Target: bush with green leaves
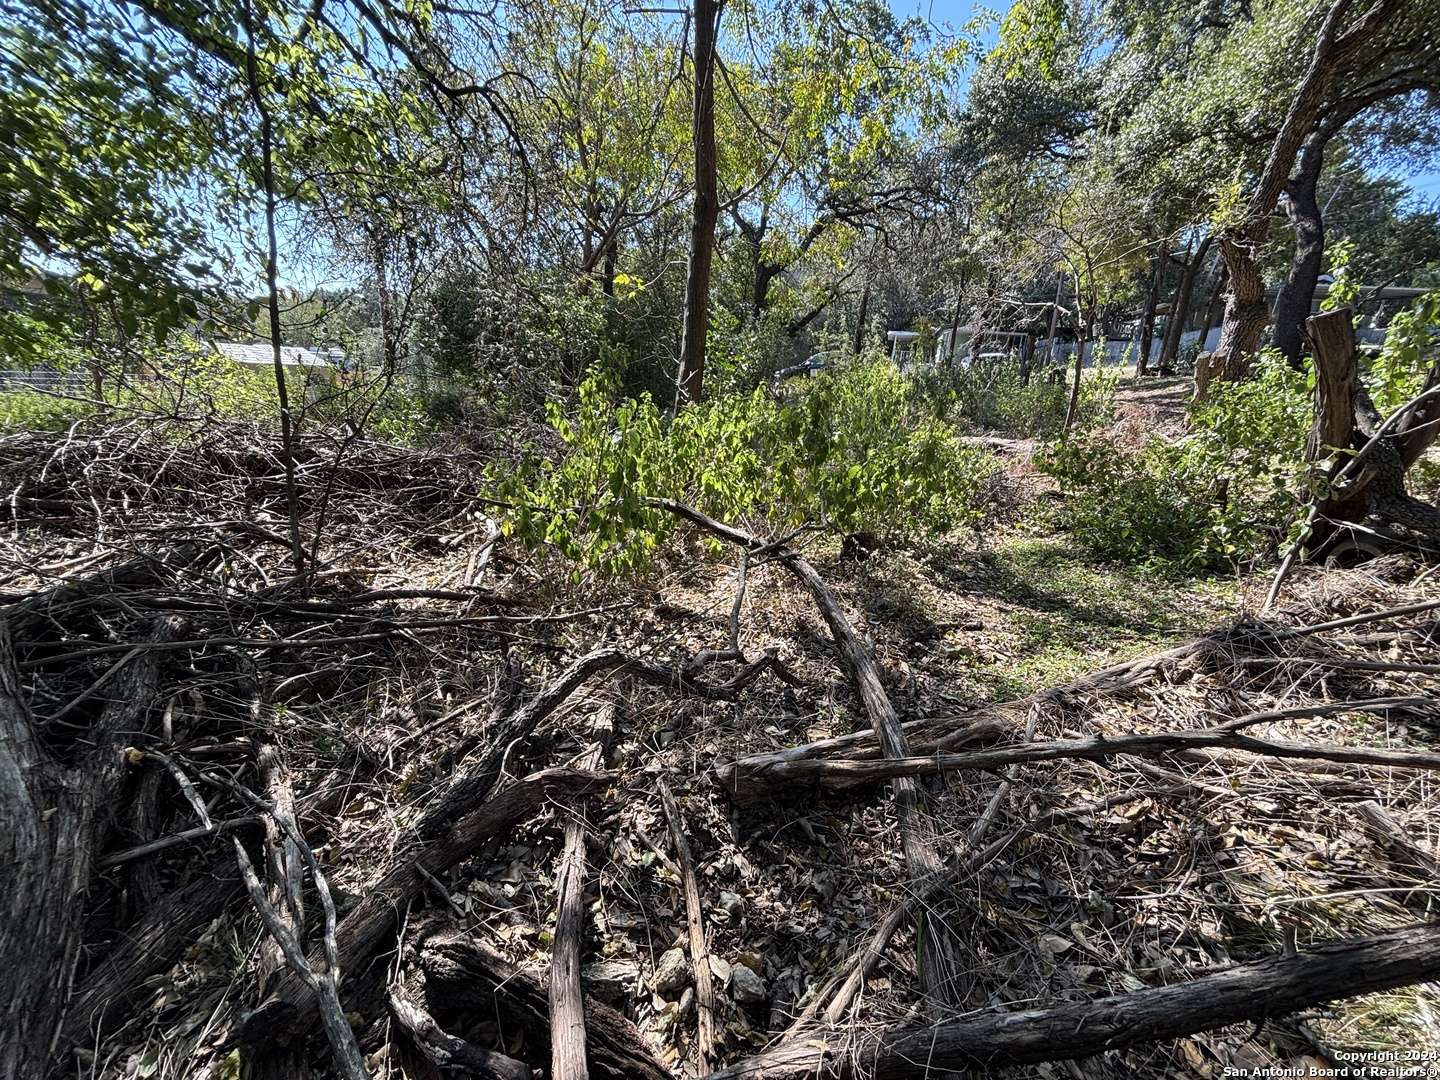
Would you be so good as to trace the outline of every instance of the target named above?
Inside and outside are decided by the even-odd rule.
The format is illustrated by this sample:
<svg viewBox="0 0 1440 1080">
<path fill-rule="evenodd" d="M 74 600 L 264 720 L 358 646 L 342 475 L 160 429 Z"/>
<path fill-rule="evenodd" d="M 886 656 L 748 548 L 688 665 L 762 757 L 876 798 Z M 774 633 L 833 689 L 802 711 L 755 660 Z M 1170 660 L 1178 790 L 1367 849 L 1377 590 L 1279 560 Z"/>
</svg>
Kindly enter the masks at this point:
<svg viewBox="0 0 1440 1080">
<path fill-rule="evenodd" d="M 1022 382 L 1018 357 L 1013 355 L 1003 360 L 956 364 L 922 370 L 914 376 L 914 390 L 938 416 L 963 422 L 978 431 L 995 431 L 1021 437 L 1052 437 L 1059 434 L 1063 426 L 1070 390 L 1066 379 L 1049 377 L 1050 368 L 1034 366 L 1029 379 Z M 1084 429 L 1111 419 L 1120 368 L 1101 367 L 1090 372 L 1082 381 L 1075 426 Z"/>
<path fill-rule="evenodd" d="M 945 532 L 981 521 L 996 468 L 991 455 L 960 443 L 948 426 L 920 408 L 907 379 L 886 362 L 859 364 L 809 380 L 781 400 L 765 388 L 720 397 L 686 408 L 670 424 L 650 397 L 615 399 L 613 376 L 592 375 L 582 386 L 573 416 L 552 404 L 548 415 L 559 449 L 549 456 L 534 455 L 520 468 L 497 480 L 514 507 L 505 528 L 532 545 L 550 544 L 575 561 L 603 573 L 633 572 L 647 567 L 676 523 L 653 499 L 681 499 L 714 516 L 764 529 L 780 529 L 812 520 L 844 533 L 867 531 L 897 540 Z"/>
<path fill-rule="evenodd" d="M 1398 408 L 1421 390 L 1440 344 L 1440 290 L 1432 290 L 1419 297 L 1407 308 L 1394 315 L 1388 326 L 1384 343 L 1365 373 L 1367 385 L 1377 409 L 1386 414 Z"/>
<path fill-rule="evenodd" d="M 1082 433 L 1047 448 L 1038 461 L 1042 470 L 1057 480 L 1064 496 L 1059 522 L 1090 548 L 1107 557 L 1190 572 L 1216 570 L 1250 562 L 1273 553 L 1304 508 L 1316 477 L 1304 461 L 1304 447 L 1311 420 L 1313 376 L 1296 372 L 1276 353 L 1263 354 L 1251 380 L 1231 384 L 1214 384 L 1211 398 L 1191 410 L 1191 432 L 1181 439 L 1151 438 L 1136 451 L 1107 433 Z"/>
</svg>

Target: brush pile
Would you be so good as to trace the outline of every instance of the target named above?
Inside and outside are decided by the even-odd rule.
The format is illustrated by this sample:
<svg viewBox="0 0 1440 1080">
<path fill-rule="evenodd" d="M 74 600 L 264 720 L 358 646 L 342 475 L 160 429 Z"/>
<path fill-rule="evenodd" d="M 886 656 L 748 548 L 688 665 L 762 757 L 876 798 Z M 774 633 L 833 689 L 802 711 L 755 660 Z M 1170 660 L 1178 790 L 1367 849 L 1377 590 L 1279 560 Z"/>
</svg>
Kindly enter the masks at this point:
<svg viewBox="0 0 1440 1080">
<path fill-rule="evenodd" d="M 6 542 L 0 581 L 0 822 L 4 835 L 0 1076 L 245 1076 L 714 1077 L 927 1076 L 1012 1065 L 1017 1076 L 1219 1075 L 1227 1068 L 1338 1066 L 1343 1054 L 1440 1046 L 1433 980 L 1440 979 L 1434 773 L 1440 766 L 1440 591 L 1432 574 L 1400 558 L 1296 575 L 1281 611 L 1008 703 L 956 707 L 943 687 L 900 678 L 887 662 L 897 630 L 854 604 L 851 576 L 866 573 L 668 506 L 734 554 L 719 565 L 685 553 L 644 587 L 589 581 L 507 544 L 484 497 L 481 455 L 314 436 L 297 447 L 294 509 L 274 442 L 242 427 L 167 425 L 68 438 L 30 435 L 0 439 Z"/>
</svg>

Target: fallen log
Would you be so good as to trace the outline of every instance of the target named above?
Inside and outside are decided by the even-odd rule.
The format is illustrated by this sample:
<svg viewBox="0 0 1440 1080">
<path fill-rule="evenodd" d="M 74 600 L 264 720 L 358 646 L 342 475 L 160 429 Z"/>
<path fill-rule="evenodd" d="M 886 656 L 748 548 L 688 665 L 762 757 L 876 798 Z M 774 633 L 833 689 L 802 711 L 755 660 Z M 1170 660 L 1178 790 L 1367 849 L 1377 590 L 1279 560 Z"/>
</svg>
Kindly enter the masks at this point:
<svg viewBox="0 0 1440 1080">
<path fill-rule="evenodd" d="M 837 1032 L 828 1041 L 814 1034 L 710 1074 L 709 1080 L 847 1080 L 857 1076 L 878 1080 L 922 1080 L 943 1070 L 988 1069 L 1073 1059 L 1227 1026 L 1277 1018 L 1326 1002 L 1433 980 L 1440 976 L 1440 926 L 1427 924 L 1373 937 L 1330 942 L 1299 954 L 1281 954 L 1181 983 L 1059 1007 L 984 1015 L 941 1025 L 899 1029 L 861 1037 L 858 1047 L 854 1031 Z"/>
<path fill-rule="evenodd" d="M 833 790 L 878 783 L 882 781 L 970 769 L 992 771 L 1013 765 L 1068 759 L 1103 761 L 1118 755 L 1163 756 L 1179 751 L 1230 749 L 1268 757 L 1317 760 L 1351 764 L 1414 769 L 1440 769 L 1440 753 L 1390 750 L 1326 744 L 1308 744 L 1259 739 L 1234 731 L 1215 728 L 1021 744 L 965 753 L 945 753 L 878 760 L 803 760 L 782 762 L 769 766 L 763 779 L 740 777 L 736 789 L 743 794 L 807 784 Z"/>
<path fill-rule="evenodd" d="M 403 984 L 396 983 L 388 990 L 387 1000 L 391 1014 L 416 1048 L 438 1070 L 453 1070 L 476 1080 L 531 1080 L 533 1072 L 525 1063 L 498 1053 L 483 1050 L 445 1032 L 436 1022 L 409 994 Z"/>
<path fill-rule="evenodd" d="M 437 925 L 422 938 L 417 950 L 432 1005 L 439 1013 L 442 1001 L 445 1014 L 468 1014 L 499 1018 L 504 1036 L 519 1031 L 535 1060 L 551 1056 L 551 1032 L 547 990 L 532 973 L 516 968 L 495 951 L 465 932 Z M 618 1012 L 592 998 L 584 1001 L 589 1075 L 595 1080 L 671 1080 L 671 1073 L 655 1056 L 633 1025 Z"/>
<path fill-rule="evenodd" d="M 134 926 L 128 927 L 107 955 L 83 976 L 72 999 L 56 1050 L 63 1054 L 72 1046 L 94 1046 L 129 1018 L 138 1006 L 157 991 L 149 978 L 175 964 L 214 919 L 228 911 L 245 893 L 232 856 L 225 856 L 210 863 L 194 881 L 169 893 L 146 911 Z M 56 1071 L 74 1075 L 67 1061 L 57 1055 Z"/>
<path fill-rule="evenodd" d="M 161 681 L 161 654 L 147 652 L 126 666 L 113 681 L 105 708 L 76 745 L 73 762 L 63 761 L 41 738 L 22 689 L 5 619 L 0 619 L 0 829 L 11 854 L 0 880 L 0 969 L 7 974 L 0 998 L 0 1080 L 25 1080 L 46 1074 L 56 1033 L 62 1026 L 72 977 L 80 955 L 84 913 L 83 895 L 89 886 L 126 770 L 124 744 L 148 728 Z M 168 615 L 151 624 L 145 642 L 160 644 L 180 637 L 184 623 Z"/>
</svg>

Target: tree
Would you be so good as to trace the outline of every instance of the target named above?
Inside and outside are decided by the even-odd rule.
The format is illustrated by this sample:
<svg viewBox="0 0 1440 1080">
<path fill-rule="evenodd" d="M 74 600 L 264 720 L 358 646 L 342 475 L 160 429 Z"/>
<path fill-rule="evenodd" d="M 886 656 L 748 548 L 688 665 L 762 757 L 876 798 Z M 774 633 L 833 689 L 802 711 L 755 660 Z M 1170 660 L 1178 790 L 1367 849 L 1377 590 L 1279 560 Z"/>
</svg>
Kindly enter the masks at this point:
<svg viewBox="0 0 1440 1080">
<path fill-rule="evenodd" d="M 715 135 L 715 80 L 717 65 L 716 38 L 725 0 L 694 0 L 691 18 L 693 30 L 693 106 L 694 192 L 675 406 L 676 410 L 702 399 L 709 314 L 711 268 L 715 241 L 715 229 L 719 211 Z"/>
<path fill-rule="evenodd" d="M 1372 49 L 1393 47 L 1395 42 L 1386 34 L 1403 7 L 1399 0 L 1378 0 L 1356 15 L 1354 0 L 1333 0 L 1308 51 L 1308 63 L 1297 81 L 1285 114 L 1269 144 L 1264 163 L 1253 183 L 1244 185 L 1233 207 L 1221 207 L 1220 248 L 1229 273 L 1230 289 L 1220 340 L 1211 365 L 1222 377 L 1232 380 L 1244 378 L 1269 317 L 1261 272 L 1261 257 L 1272 213 L 1305 144 L 1322 125 L 1337 79 L 1354 77 L 1364 72 Z M 1255 35 L 1273 34 L 1277 29 L 1273 22 L 1259 16 L 1253 31 L 1233 36 L 1232 47 L 1256 47 Z M 1281 4 L 1265 15 L 1290 15 Z M 1428 31 L 1417 24 L 1415 33 L 1423 39 Z"/>
</svg>

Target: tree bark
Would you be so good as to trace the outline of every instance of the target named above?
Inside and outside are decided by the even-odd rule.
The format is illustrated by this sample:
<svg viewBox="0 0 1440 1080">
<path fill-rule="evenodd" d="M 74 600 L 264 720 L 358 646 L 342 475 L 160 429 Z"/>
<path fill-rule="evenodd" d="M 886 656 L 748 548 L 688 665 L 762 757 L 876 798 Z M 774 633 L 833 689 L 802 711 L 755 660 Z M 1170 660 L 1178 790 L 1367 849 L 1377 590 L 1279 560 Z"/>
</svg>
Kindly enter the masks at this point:
<svg viewBox="0 0 1440 1080">
<path fill-rule="evenodd" d="M 1320 462 L 1335 450 L 1350 447 L 1353 435 L 1357 368 L 1355 343 L 1351 311 L 1347 308 L 1321 314 L 1309 319 L 1308 328 L 1316 355 L 1316 381 L 1312 428 L 1307 442 L 1306 461 Z"/>
<path fill-rule="evenodd" d="M 1158 362 L 1159 373 L 1163 376 L 1171 374 L 1177 357 L 1192 303 L 1194 286 L 1213 242 L 1213 238 L 1207 235 L 1184 265 L 1167 321 L 1166 332 Z"/>
<path fill-rule="evenodd" d="M 706 351 L 711 272 L 718 207 L 716 160 L 714 88 L 716 61 L 716 36 L 724 0 L 694 0 L 692 16 L 694 81 L 692 136 L 694 147 L 695 186 L 676 400 L 675 411 L 702 399 Z"/>
<path fill-rule="evenodd" d="M 1218 1028 L 1288 1015 L 1317 1004 L 1432 980 L 1440 975 L 1440 926 L 1418 926 L 1375 937 L 1334 941 L 1298 954 L 1280 955 L 1172 985 L 1052 1008 L 994 1014 L 938 1026 L 902 1029 L 864 1038 L 857 1048 L 854 1032 L 840 1032 L 829 1046 L 813 1035 L 712 1074 L 709 1080 L 843 1080 L 860 1075 L 880 1080 L 919 1080 L 943 1069 L 986 1069 L 1074 1059 Z"/>
<path fill-rule="evenodd" d="M 438 1013 L 498 1016 L 504 1032 L 520 1029 L 527 1044 L 543 1055 L 549 1055 L 552 1036 L 546 990 L 534 975 L 514 967 L 501 956 L 469 934 L 456 930 L 440 929 L 425 938 L 418 950 L 433 1008 Z M 634 1026 L 619 1013 L 596 1000 L 584 1002 L 590 1076 L 596 1080 L 671 1080 L 671 1073 L 656 1058 Z"/>
<path fill-rule="evenodd" d="M 0 621 L 0 834 L 8 839 L 7 869 L 0 881 L 0 969 L 6 974 L 0 1000 L 0 1080 L 28 1080 L 45 1075 L 49 1067 L 51 1049 L 64 1020 L 71 980 L 80 958 L 85 896 L 127 765 L 122 749 L 146 728 L 159 689 L 163 650 L 143 650 L 121 670 L 108 689 L 109 702 L 86 735 L 79 759 L 70 765 L 58 760 L 44 747 L 24 696 L 6 622 Z M 153 624 L 146 641 L 160 642 L 180 639 L 184 623 L 176 616 L 163 616 Z"/>
<path fill-rule="evenodd" d="M 1307 68 L 1294 92 L 1289 109 L 1270 146 L 1267 158 L 1238 223 L 1221 237 L 1221 251 L 1230 272 L 1231 290 L 1214 365 L 1219 377 L 1235 382 L 1247 378 L 1268 317 L 1260 268 L 1272 214 L 1306 139 L 1312 134 L 1337 70 L 1357 59 L 1363 50 L 1404 6 L 1403 0 L 1377 0 L 1342 33 L 1341 26 L 1353 5 L 1353 0 L 1333 0 L 1320 28 Z"/>
<path fill-rule="evenodd" d="M 1281 204 L 1295 232 L 1295 247 L 1288 276 L 1281 286 L 1275 300 L 1273 342 L 1292 368 L 1300 370 L 1304 325 L 1309 316 L 1322 267 L 1325 242 L 1323 222 L 1317 195 L 1318 181 L 1323 167 L 1325 140 L 1322 132 L 1315 132 L 1306 142 L 1301 152 L 1295 175 L 1287 183 Z"/>
</svg>

